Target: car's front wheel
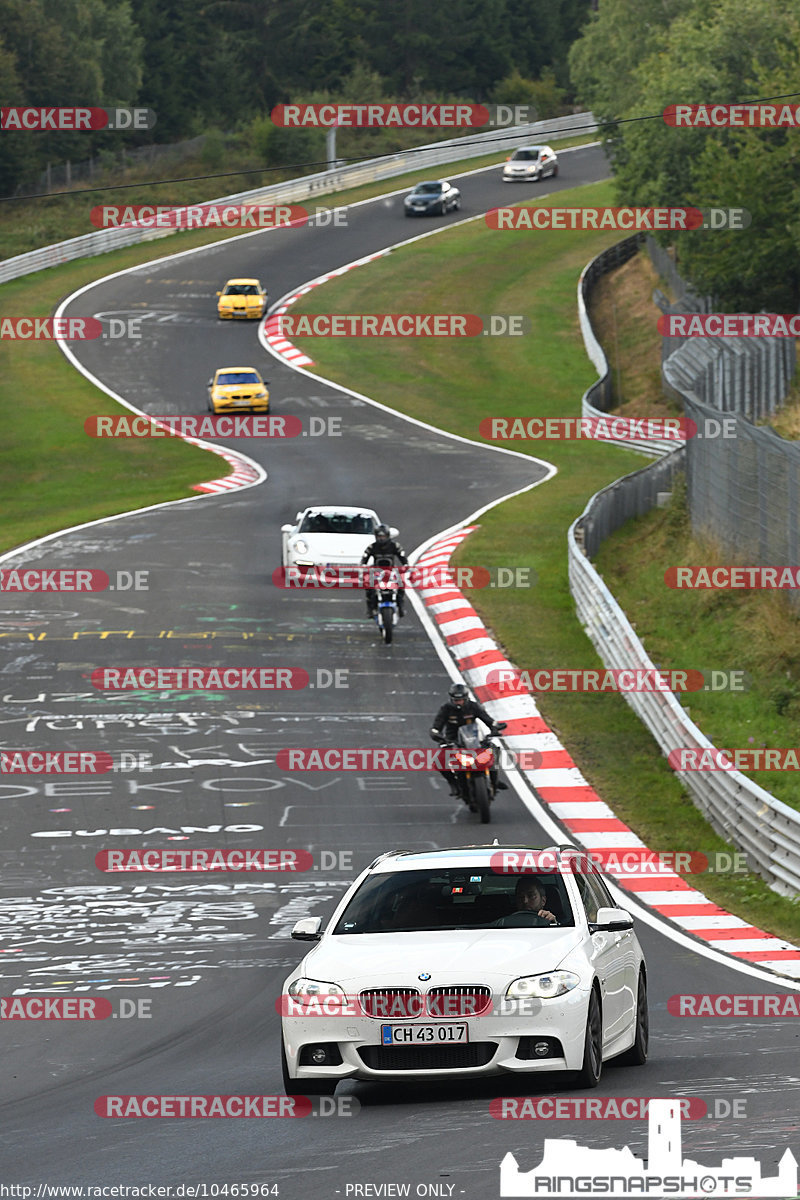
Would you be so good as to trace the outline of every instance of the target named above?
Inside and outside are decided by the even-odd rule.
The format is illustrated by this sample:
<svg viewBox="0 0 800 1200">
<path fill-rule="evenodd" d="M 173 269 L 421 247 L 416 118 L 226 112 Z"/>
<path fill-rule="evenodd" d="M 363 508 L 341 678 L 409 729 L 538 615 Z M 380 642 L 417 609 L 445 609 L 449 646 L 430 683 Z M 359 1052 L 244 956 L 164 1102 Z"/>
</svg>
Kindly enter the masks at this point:
<svg viewBox="0 0 800 1200">
<path fill-rule="evenodd" d="M 552 173 L 552 177 L 554 178 L 558 176 L 558 164 L 553 167 Z"/>
<path fill-rule="evenodd" d="M 638 1066 L 646 1064 L 648 1055 L 649 1033 L 649 1020 L 646 975 L 640 970 L 637 994 L 636 1019 L 636 1034 L 633 1046 L 616 1059 L 620 1064 Z"/>
<path fill-rule="evenodd" d="M 454 211 L 458 211 L 461 207 L 461 197 L 456 197 L 453 207 Z"/>
<path fill-rule="evenodd" d="M 303 1095 L 308 1096 L 332 1096 L 335 1092 L 337 1081 L 325 1079 L 310 1080 L 293 1078 L 289 1076 L 285 1047 L 282 1040 L 281 1045 L 281 1061 L 284 1092 L 289 1096 Z"/>
<path fill-rule="evenodd" d="M 593 988 L 589 1003 L 585 1035 L 583 1061 L 582 1066 L 576 1077 L 576 1084 L 581 1087 L 589 1089 L 597 1087 L 602 1073 L 602 1015 L 597 990 Z"/>
</svg>

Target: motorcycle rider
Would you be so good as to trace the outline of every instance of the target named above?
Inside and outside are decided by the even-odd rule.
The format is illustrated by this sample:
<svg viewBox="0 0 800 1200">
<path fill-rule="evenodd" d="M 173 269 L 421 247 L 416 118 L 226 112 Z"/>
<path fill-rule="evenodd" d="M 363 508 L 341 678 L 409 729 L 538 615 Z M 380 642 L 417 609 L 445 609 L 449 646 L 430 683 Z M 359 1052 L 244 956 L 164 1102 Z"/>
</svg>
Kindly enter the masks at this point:
<svg viewBox="0 0 800 1200">
<path fill-rule="evenodd" d="M 372 557 L 374 565 L 378 565 L 378 558 L 388 559 L 393 567 L 396 561 L 405 566 L 409 562 L 400 544 L 391 538 L 389 527 L 384 524 L 379 524 L 375 531 L 375 540 L 365 549 L 361 561 L 361 565 L 366 565 Z M 374 618 L 377 609 L 378 601 L 376 589 L 368 588 L 365 595 L 367 617 Z M 401 587 L 396 590 L 397 609 L 399 617 L 404 617 L 404 605 L 405 589 Z"/>
<path fill-rule="evenodd" d="M 431 739 L 437 742 L 454 744 L 457 740 L 457 730 L 468 720 L 479 719 L 487 726 L 492 734 L 500 732 L 505 727 L 505 723 L 497 723 L 477 702 L 470 699 L 467 687 L 460 683 L 454 683 L 448 691 L 449 701 L 442 705 L 434 718 L 430 733 Z M 449 784 L 451 796 L 463 798 L 456 775 L 453 771 L 445 768 L 439 768 L 439 772 Z M 490 771 L 494 791 L 507 790 L 507 783 L 498 780 L 498 769 L 495 764 Z"/>
</svg>

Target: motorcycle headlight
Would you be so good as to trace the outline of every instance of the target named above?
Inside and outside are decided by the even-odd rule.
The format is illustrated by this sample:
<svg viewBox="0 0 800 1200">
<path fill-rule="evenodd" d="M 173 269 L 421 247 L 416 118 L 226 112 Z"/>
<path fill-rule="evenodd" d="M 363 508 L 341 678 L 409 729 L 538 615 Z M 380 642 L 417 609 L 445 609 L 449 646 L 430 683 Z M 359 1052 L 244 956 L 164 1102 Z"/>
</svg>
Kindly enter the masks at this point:
<svg viewBox="0 0 800 1200">
<path fill-rule="evenodd" d="M 301 977 L 290 984 L 287 990 L 289 995 L 294 997 L 303 996 L 342 996 L 346 995 L 338 984 Z"/>
<path fill-rule="evenodd" d="M 532 976 L 522 977 L 514 981 L 507 990 L 506 999 L 519 999 L 531 997 L 539 999 L 548 999 L 560 996 L 575 988 L 580 982 L 579 976 L 569 971 L 559 970 Z"/>
</svg>

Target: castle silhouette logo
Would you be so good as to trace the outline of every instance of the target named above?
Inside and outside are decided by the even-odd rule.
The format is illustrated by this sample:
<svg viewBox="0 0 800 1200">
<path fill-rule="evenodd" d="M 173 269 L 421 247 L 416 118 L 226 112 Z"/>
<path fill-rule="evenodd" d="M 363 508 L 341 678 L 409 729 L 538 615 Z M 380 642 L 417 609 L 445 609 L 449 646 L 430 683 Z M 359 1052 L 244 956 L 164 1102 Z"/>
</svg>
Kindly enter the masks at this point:
<svg viewBox="0 0 800 1200">
<path fill-rule="evenodd" d="M 700 1197 L 775 1197 L 784 1200 L 797 1196 L 798 1162 L 788 1148 L 780 1159 L 777 1176 L 762 1178 L 760 1163 L 753 1157 L 725 1158 L 719 1167 L 706 1167 L 682 1156 L 680 1100 L 675 1099 L 652 1099 L 649 1108 L 648 1151 L 647 1167 L 629 1148 L 597 1150 L 581 1146 L 573 1139 L 545 1139 L 541 1164 L 530 1171 L 522 1173 L 510 1151 L 501 1162 L 500 1196 L 505 1197 L 565 1198 L 598 1195 L 618 1197 L 635 1196 L 674 1197 L 678 1200 Z"/>
</svg>

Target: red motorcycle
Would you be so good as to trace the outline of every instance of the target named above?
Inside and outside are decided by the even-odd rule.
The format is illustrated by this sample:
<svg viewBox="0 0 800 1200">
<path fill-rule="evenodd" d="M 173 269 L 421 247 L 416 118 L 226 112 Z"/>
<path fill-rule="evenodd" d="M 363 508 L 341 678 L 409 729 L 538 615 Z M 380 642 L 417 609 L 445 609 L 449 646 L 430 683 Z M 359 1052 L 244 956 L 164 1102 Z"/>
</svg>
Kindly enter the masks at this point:
<svg viewBox="0 0 800 1200">
<path fill-rule="evenodd" d="M 470 810 L 479 814 L 481 823 L 489 823 L 491 819 L 490 806 L 496 795 L 496 777 L 495 756 L 491 735 L 482 739 L 475 718 L 468 718 L 458 729 L 456 744 L 447 748 L 454 750 L 456 762 L 454 770 L 460 793 Z M 505 722 L 495 723 L 495 731 L 500 732 L 507 727 Z"/>
</svg>

